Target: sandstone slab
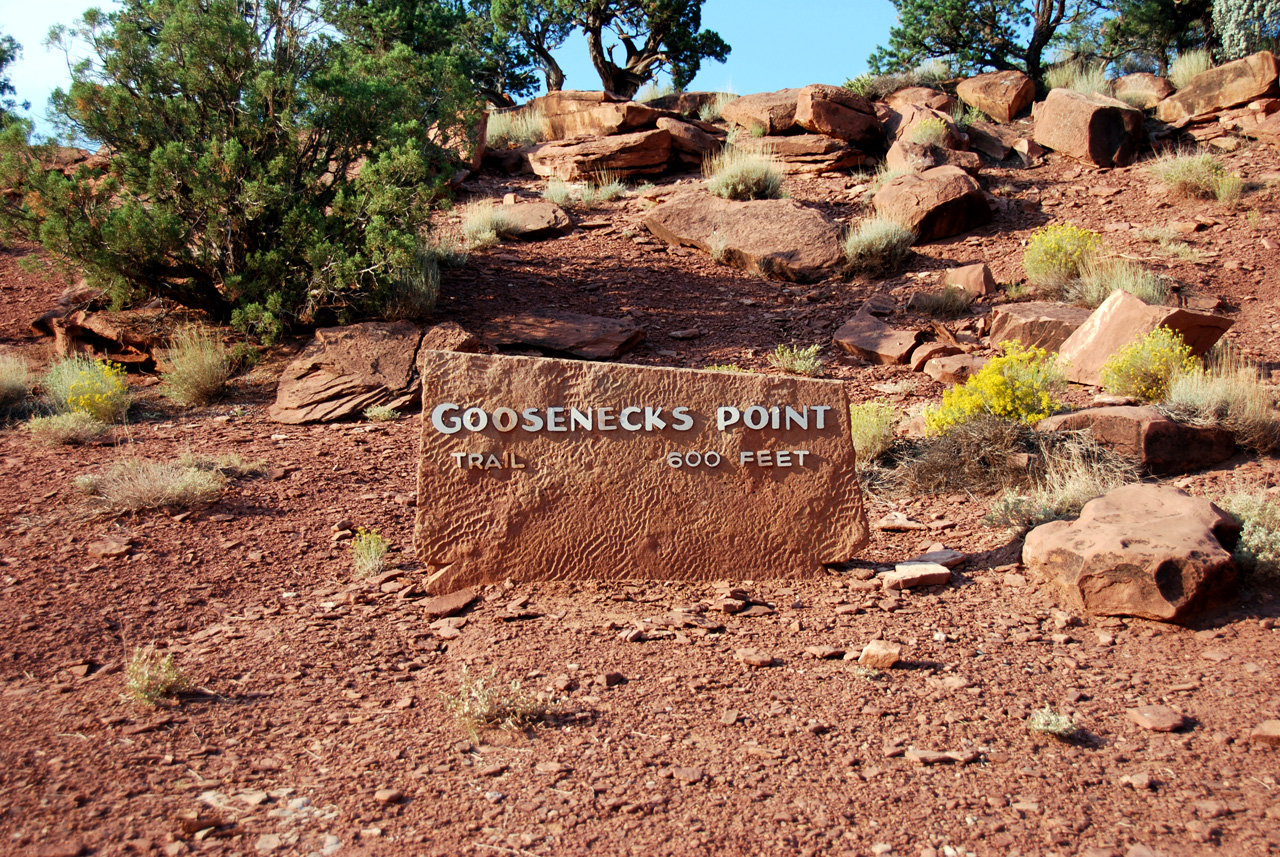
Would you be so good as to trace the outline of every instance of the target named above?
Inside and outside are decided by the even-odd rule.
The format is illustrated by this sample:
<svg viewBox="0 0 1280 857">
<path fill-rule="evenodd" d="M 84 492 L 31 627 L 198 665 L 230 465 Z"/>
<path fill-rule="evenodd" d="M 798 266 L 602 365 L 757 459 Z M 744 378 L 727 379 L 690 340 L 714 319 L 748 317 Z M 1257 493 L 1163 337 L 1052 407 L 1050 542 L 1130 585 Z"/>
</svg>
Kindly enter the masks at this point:
<svg viewBox="0 0 1280 857">
<path fill-rule="evenodd" d="M 656 129 L 585 140 L 581 142 L 549 142 L 522 149 L 535 175 L 569 180 L 592 179 L 607 171 L 619 177 L 658 174 L 666 169 L 672 146 L 671 134 L 667 130 Z"/>
<path fill-rule="evenodd" d="M 430 567 L 429 589 L 440 592 L 497 581 L 637 578 L 703 580 L 817 575 L 823 565 L 851 560 L 868 543 L 868 529 L 854 469 L 847 396 L 841 383 L 791 377 L 738 374 L 489 355 L 467 355 L 423 350 L 419 357 L 424 403 L 415 544 L 418 559 Z M 778 429 L 772 429 L 772 406 L 780 407 Z"/>
<path fill-rule="evenodd" d="M 871 640 L 863 649 L 858 658 L 858 664 L 874 669 L 891 669 L 897 665 L 901 659 L 902 646 L 896 643 L 892 643 L 882 640 Z"/>
<path fill-rule="evenodd" d="M 632 132 L 652 127 L 658 118 L 663 115 L 663 111 L 635 102 L 601 103 L 586 109 L 546 115 L 546 123 L 551 140 L 562 140 L 582 137 L 605 136 Z"/>
<path fill-rule="evenodd" d="M 981 157 L 974 152 L 956 150 L 938 146 L 916 143 L 909 140 L 899 138 L 889 149 L 885 157 L 885 166 L 892 171 L 922 171 L 936 167 L 949 165 L 958 167 L 975 176 L 981 167 Z"/>
<path fill-rule="evenodd" d="M 724 121 L 752 131 L 758 128 L 766 135 L 782 134 L 792 130 L 796 126 L 795 118 L 800 89 L 785 89 L 776 92 L 751 94 L 734 99 L 721 107 L 721 116 Z"/>
<path fill-rule="evenodd" d="M 943 342 L 927 342 L 918 346 L 910 355 L 910 369 L 915 372 L 922 372 L 929 361 L 934 359 L 963 353 L 959 347 Z"/>
<path fill-rule="evenodd" d="M 1041 421 L 1036 427 L 1039 431 L 1088 430 L 1097 441 L 1107 447 L 1135 459 L 1152 472 L 1164 474 L 1183 473 L 1222 462 L 1235 453 L 1235 443 L 1232 434 L 1224 429 L 1191 425 L 1174 421 L 1153 407 L 1145 406 L 1112 406 L 1094 408 L 1053 416 Z"/>
<path fill-rule="evenodd" d="M 431 621 L 452 616 L 461 612 L 473 602 L 478 597 L 475 591 L 469 587 L 452 592 L 436 596 L 426 600 L 421 607 L 424 616 Z"/>
<path fill-rule="evenodd" d="M 1238 522 L 1206 499 L 1193 497 L 1174 487 L 1139 484 L 1116 489 L 1085 504 L 1078 520 L 1049 522 L 1029 532 L 1024 545 L 1023 560 L 1028 569 L 1052 583 L 1070 606 L 1097 615 L 1134 616 L 1161 621 L 1188 622 L 1234 595 L 1236 571 L 1231 554 L 1241 530 Z"/>
<path fill-rule="evenodd" d="M 529 241 L 542 240 L 566 234 L 572 231 L 574 227 L 570 218 L 560 206 L 550 202 L 528 202 L 503 206 L 501 212 L 506 221 L 501 231 L 503 237 Z"/>
<path fill-rule="evenodd" d="M 1159 102 L 1174 94 L 1175 89 L 1168 79 L 1149 73 L 1134 73 L 1119 77 L 1114 81 L 1113 91 L 1116 98 L 1145 110 L 1155 107 Z"/>
<path fill-rule="evenodd" d="M 943 91 L 921 86 L 913 86 L 900 89 L 886 96 L 883 101 L 889 107 L 896 110 L 913 107 L 922 108 L 937 111 L 941 113 L 950 114 L 957 104 L 956 99 Z"/>
<path fill-rule="evenodd" d="M 801 88 L 796 99 L 795 124 L 811 132 L 847 141 L 864 148 L 875 147 L 883 144 L 884 134 L 871 103 L 864 98 L 842 87 L 818 84 Z"/>
<path fill-rule="evenodd" d="M 529 312 L 495 317 L 486 322 L 481 329 L 484 339 L 494 346 L 536 348 L 558 355 L 567 355 L 589 360 L 604 360 L 616 358 L 644 340 L 644 329 L 630 321 L 562 312 Z"/>
<path fill-rule="evenodd" d="M 1280 748 L 1280 720 L 1272 719 L 1261 722 L 1251 733 L 1251 743 Z"/>
<path fill-rule="evenodd" d="M 1136 160 L 1142 139 L 1143 121 L 1142 111 L 1116 99 L 1096 93 L 1088 94 L 1065 89 L 1053 89 L 1036 110 L 1034 140 L 1039 145 L 1081 161 L 1104 167 L 1128 166 Z"/>
<path fill-rule="evenodd" d="M 1090 316 L 1059 348 L 1059 362 L 1067 379 L 1073 382 L 1098 386 L 1102 383 L 1101 368 L 1112 355 L 1161 326 L 1180 334 L 1194 356 L 1204 355 L 1234 323 L 1231 319 L 1209 313 L 1164 306 L 1151 306 L 1128 292 L 1118 290 L 1109 297 Z"/>
<path fill-rule="evenodd" d="M 691 123 L 664 116 L 658 119 L 656 125 L 658 129 L 667 131 L 671 136 L 672 149 L 677 151 L 696 156 L 700 160 L 702 156 L 718 150 L 723 145 L 723 139 L 705 131 Z"/>
<path fill-rule="evenodd" d="M 697 117 L 702 107 L 713 104 L 722 97 L 723 93 L 707 91 L 673 92 L 645 102 L 650 107 L 691 117 Z"/>
<path fill-rule="evenodd" d="M 1159 705 L 1147 705 L 1125 710 L 1125 714 L 1129 720 L 1145 730 L 1159 732 L 1172 732 L 1185 727 L 1189 722 L 1185 716 L 1171 708 Z"/>
<path fill-rule="evenodd" d="M 1276 93 L 1278 70 L 1276 57 L 1267 50 L 1222 65 L 1197 75 L 1180 90 L 1156 105 L 1156 117 L 1162 121 L 1171 123 L 1203 114 L 1236 106 Z"/>
<path fill-rule="evenodd" d="M 1092 314 L 1088 309 L 1049 302 L 1029 302 L 999 305 L 993 309 L 989 341 L 993 347 L 1003 342 L 1017 340 L 1027 347 L 1041 348 L 1049 352 L 1056 352 L 1061 346 Z"/>
<path fill-rule="evenodd" d="M 645 215 L 644 223 L 653 234 L 670 244 L 695 247 L 714 256 L 722 262 L 759 276 L 796 282 L 811 282 L 823 279 L 838 271 L 844 259 L 839 245 L 840 227 L 820 212 L 788 199 L 742 201 L 726 200 L 702 191 L 677 193 Z"/>
<path fill-rule="evenodd" d="M 845 351 L 873 363 L 887 365 L 899 365 L 907 363 L 913 351 L 923 336 L 923 332 L 916 330 L 899 330 L 891 327 L 868 313 L 859 313 L 838 329 L 834 336 L 834 343 Z"/>
<path fill-rule="evenodd" d="M 967 136 L 959 127 L 947 112 L 909 103 L 899 103 L 893 107 L 877 102 L 876 110 L 887 140 L 911 139 L 915 129 L 922 122 L 940 122 L 946 130 L 941 145 L 946 148 L 963 149 L 967 144 Z"/>
<path fill-rule="evenodd" d="M 958 97 L 967 104 L 980 110 L 996 122 L 1008 123 L 1031 104 L 1035 96 L 1035 84 L 1025 73 L 1015 70 L 1006 70 L 977 75 L 960 82 L 956 88 Z"/>
<path fill-rule="evenodd" d="M 941 166 L 916 174 L 903 175 L 885 184 L 874 196 L 873 203 L 877 213 L 895 220 L 914 230 L 920 242 L 928 242 L 957 235 L 987 223 L 992 219 L 992 213 L 980 185 L 960 167 Z"/>
<path fill-rule="evenodd" d="M 922 371 L 931 378 L 939 383 L 953 385 L 966 383 L 970 377 L 980 371 L 986 362 L 986 358 L 976 355 L 963 353 L 936 357 L 929 360 L 922 366 Z"/>
<path fill-rule="evenodd" d="M 769 154 L 780 161 L 786 173 L 819 173 L 851 168 L 863 164 L 867 156 L 861 150 L 837 139 L 818 134 L 799 134 L 787 136 L 767 136 L 742 140 L 735 144 L 740 148 Z"/>
<path fill-rule="evenodd" d="M 897 563 L 894 571 L 886 573 L 880 577 L 883 589 L 888 590 L 900 590 L 947 584 L 950 580 L 951 572 L 949 568 L 938 563 L 926 562 Z"/>
<path fill-rule="evenodd" d="M 984 263 L 980 262 L 959 267 L 946 269 L 943 281 L 944 285 L 957 287 L 976 297 L 985 297 L 997 294 L 998 287 L 990 268 Z"/>
</svg>

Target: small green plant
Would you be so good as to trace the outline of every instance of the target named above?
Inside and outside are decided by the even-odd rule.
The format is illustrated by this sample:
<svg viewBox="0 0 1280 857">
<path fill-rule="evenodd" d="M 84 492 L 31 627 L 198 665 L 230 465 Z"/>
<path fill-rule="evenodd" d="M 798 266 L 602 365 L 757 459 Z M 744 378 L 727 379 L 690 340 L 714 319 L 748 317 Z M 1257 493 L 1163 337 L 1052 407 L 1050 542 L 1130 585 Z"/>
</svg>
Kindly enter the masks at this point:
<svg viewBox="0 0 1280 857">
<path fill-rule="evenodd" d="M 225 485 L 225 478 L 221 473 L 184 465 L 180 462 L 160 461 L 138 458 L 128 458 L 111 465 L 100 475 L 84 475 L 75 480 L 76 489 L 90 496 L 104 511 L 121 512 L 136 512 L 158 508 L 184 507 L 215 501 Z"/>
<path fill-rule="evenodd" d="M 1257 368 L 1247 362 L 1234 350 L 1219 347 L 1204 367 L 1178 372 L 1173 378 L 1164 406 L 1177 418 L 1197 424 L 1221 427 L 1233 432 L 1240 446 L 1265 454 L 1280 448 L 1280 424 L 1277 420 L 1274 392 L 1263 384 Z"/>
<path fill-rule="evenodd" d="M 966 105 L 963 101 L 958 101 L 950 112 L 951 119 L 956 125 L 962 129 L 966 128 L 975 123 L 987 120 L 988 117 L 984 114 L 982 110 L 974 106 Z"/>
<path fill-rule="evenodd" d="M 735 146 L 726 146 L 717 153 L 707 156 L 703 163 L 703 172 L 707 179 L 707 189 L 712 194 L 726 199 L 745 200 L 778 198 L 782 195 L 783 173 L 775 158 L 768 152 L 749 151 Z"/>
<path fill-rule="evenodd" d="M 503 149 L 513 146 L 519 147 L 537 144 L 543 139 L 547 132 L 546 118 L 543 111 L 526 107 L 499 112 L 490 112 L 486 132 L 486 145 L 493 149 Z"/>
<path fill-rule="evenodd" d="M 1229 174 L 1224 166 L 1211 154 L 1177 153 L 1161 156 L 1149 168 L 1152 175 L 1176 196 L 1203 199 L 1215 198 L 1228 202 L 1238 199 L 1244 184 L 1239 177 Z"/>
<path fill-rule="evenodd" d="M 873 462 L 889 449 L 894 441 L 894 431 L 898 421 L 898 411 L 891 403 L 879 400 L 850 406 L 852 442 L 855 450 L 857 465 L 861 469 Z"/>
<path fill-rule="evenodd" d="M 883 677 L 883 672 L 864 665 L 857 665 L 851 669 L 851 674 L 862 680 L 870 682 L 878 680 Z"/>
<path fill-rule="evenodd" d="M 1243 178 L 1235 174 L 1224 173 L 1216 178 L 1213 184 L 1213 193 L 1216 200 L 1221 203 L 1230 204 L 1237 202 L 1241 198 L 1245 184 Z"/>
<path fill-rule="evenodd" d="M 439 298 L 441 278 L 440 266 L 442 256 L 448 253 L 440 245 L 430 244 L 422 247 L 417 251 L 412 262 L 399 270 L 396 277 L 389 283 L 383 302 L 383 317 L 390 321 L 407 320 L 417 321 L 426 318 L 435 308 Z"/>
<path fill-rule="evenodd" d="M 1112 395 L 1130 396 L 1152 401 L 1160 401 L 1168 395 L 1171 382 L 1177 373 L 1195 371 L 1200 365 L 1178 333 L 1161 326 L 1113 354 L 1101 368 L 1102 388 Z"/>
<path fill-rule="evenodd" d="M 1176 57 L 1170 65 L 1168 79 L 1176 89 L 1184 89 L 1194 77 L 1213 68 L 1212 58 L 1208 50 L 1198 49 L 1185 52 Z"/>
<path fill-rule="evenodd" d="M 1021 423 L 1033 424 L 1053 413 L 1060 405 L 1056 396 L 1066 382 L 1054 359 L 1041 348 L 1024 349 L 1019 341 L 1000 343 L 1003 354 L 990 360 L 962 386 L 951 387 L 944 394 L 940 405 L 925 411 L 926 425 L 931 433 L 944 434 L 955 427 L 979 416 L 994 416 Z"/>
<path fill-rule="evenodd" d="M 721 120 L 721 112 L 725 105 L 739 97 L 735 94 L 730 92 L 717 93 L 713 100 L 704 104 L 699 108 L 698 117 L 701 121 L 708 122 L 716 122 Z"/>
<path fill-rule="evenodd" d="M 246 336 L 266 346 L 270 346 L 279 340 L 285 329 L 285 314 L 283 310 L 283 297 L 278 293 L 273 293 L 266 298 L 265 303 L 253 302 L 233 310 L 231 318 L 232 327 Z"/>
<path fill-rule="evenodd" d="M 952 285 L 947 285 L 942 290 L 934 292 L 918 292 L 913 295 L 910 304 L 910 308 L 933 317 L 944 318 L 956 318 L 969 312 L 973 301 L 974 296 L 962 288 Z"/>
<path fill-rule="evenodd" d="M 73 411 L 68 413 L 34 417 L 25 424 L 27 429 L 35 440 L 45 445 L 75 445 L 88 443 L 101 437 L 109 431 L 109 426 L 90 414 Z"/>
<path fill-rule="evenodd" d="M 823 364 L 818 355 L 821 346 L 816 344 L 808 347 L 802 347 L 791 345 L 779 344 L 768 358 L 771 365 L 785 372 L 810 377 L 821 377 L 823 373 Z"/>
<path fill-rule="evenodd" d="M 492 668 L 487 678 L 473 676 L 464 665 L 458 692 L 452 695 L 441 694 L 441 701 L 460 727 L 475 739 L 483 729 L 498 728 L 510 731 L 523 730 L 544 719 L 549 712 L 549 705 L 523 689 L 518 679 L 505 683 L 499 680 L 496 668 Z"/>
<path fill-rule="evenodd" d="M 165 359 L 172 368 L 161 375 L 165 383 L 164 394 L 183 404 L 194 405 L 206 404 L 222 394 L 234 368 L 232 357 L 219 337 L 206 327 L 191 325 L 179 329 L 172 337 Z"/>
<path fill-rule="evenodd" d="M 362 412 L 365 419 L 374 422 L 386 422 L 398 420 L 401 415 L 399 411 L 387 405 L 374 405 L 366 408 Z"/>
<path fill-rule="evenodd" d="M 161 655 L 153 646 L 136 647 L 125 672 L 125 698 L 145 707 L 154 708 L 160 700 L 185 690 L 189 684 L 187 679 L 170 654 Z"/>
<path fill-rule="evenodd" d="M 1048 89 L 1067 89 L 1087 94 L 1097 93 L 1110 96 L 1112 92 L 1112 83 L 1106 78 L 1105 65 L 1084 63 L 1077 61 L 1069 61 L 1046 70 L 1044 77 L 1045 85 Z"/>
<path fill-rule="evenodd" d="M 119 422 L 125 417 L 130 403 L 124 367 L 119 364 L 78 356 L 72 356 L 55 361 L 44 374 L 41 385 L 52 409 L 57 413 L 81 412 L 92 416 L 105 423 Z"/>
<path fill-rule="evenodd" d="M 750 373 L 751 370 L 740 367 L 735 364 L 713 364 L 704 367 L 704 371 L 727 373 Z"/>
<path fill-rule="evenodd" d="M 1069 224 L 1057 224 L 1043 227 L 1033 233 L 1024 254 L 1023 263 L 1029 284 L 1034 288 L 1052 293 L 1059 292 L 1080 276 L 1081 272 L 1103 248 L 1099 233 Z"/>
<path fill-rule="evenodd" d="M 1163 305 L 1169 300 L 1170 286 L 1168 280 L 1129 260 L 1113 257 L 1095 258 L 1085 266 L 1078 280 L 1068 284 L 1064 291 L 1065 298 L 1069 301 L 1088 308 L 1097 308 L 1115 291 L 1125 291 L 1152 305 Z"/>
<path fill-rule="evenodd" d="M 1250 228 L 1256 231 L 1262 231 L 1263 226 L 1260 212 L 1255 209 L 1250 209 L 1246 214 L 1246 220 Z"/>
<path fill-rule="evenodd" d="M 0 408 L 8 408 L 23 402 L 29 393 L 31 382 L 29 368 L 26 360 L 16 355 L 0 354 Z"/>
<path fill-rule="evenodd" d="M 768 128 L 761 123 L 753 122 L 748 129 L 748 132 L 751 137 L 757 139 L 767 136 Z"/>
<path fill-rule="evenodd" d="M 492 247 L 498 244 L 503 233 L 511 228 L 511 221 L 503 206 L 497 205 L 491 200 L 484 200 L 465 206 L 461 214 L 463 234 L 466 240 L 468 249 L 480 249 Z"/>
<path fill-rule="evenodd" d="M 568 184 L 564 180 L 557 178 L 552 178 L 548 180 L 547 186 L 542 193 L 543 198 L 563 208 L 569 206 L 572 201 L 572 194 Z"/>
<path fill-rule="evenodd" d="M 920 120 L 911 128 L 910 141 L 918 145 L 931 146 L 941 146 L 945 143 L 948 133 L 947 125 L 942 119 L 930 116 Z"/>
<path fill-rule="evenodd" d="M 877 76 L 867 73 L 851 78 L 847 78 L 844 83 L 843 87 L 860 96 L 873 99 L 880 97 L 875 91 Z"/>
<path fill-rule="evenodd" d="M 230 354 L 233 365 L 236 369 L 251 369 L 257 365 L 261 358 L 261 353 L 260 349 L 248 343 L 239 342 L 232 346 Z"/>
<path fill-rule="evenodd" d="M 864 220 L 848 233 L 842 245 L 847 271 L 851 274 L 865 276 L 886 276 L 897 272 L 910 254 L 917 237 L 914 231 L 887 217 L 876 215 Z"/>
<path fill-rule="evenodd" d="M 354 574 L 357 579 L 375 576 L 384 570 L 386 557 L 390 549 L 390 543 L 375 531 L 359 527 L 351 543 L 350 550 Z"/>
<path fill-rule="evenodd" d="M 1274 579 L 1280 576 L 1280 506 L 1260 491 L 1237 491 L 1219 501 L 1218 505 L 1237 519 L 1241 526 L 1241 534 L 1234 551 L 1234 557 L 1238 565 L 1249 573 Z"/>
<path fill-rule="evenodd" d="M 1027 721 L 1027 728 L 1034 732 L 1051 735 L 1056 738 L 1065 740 L 1070 738 L 1078 732 L 1079 728 L 1070 716 L 1055 712 L 1050 706 L 1046 705 L 1043 709 L 1032 712 Z"/>
</svg>

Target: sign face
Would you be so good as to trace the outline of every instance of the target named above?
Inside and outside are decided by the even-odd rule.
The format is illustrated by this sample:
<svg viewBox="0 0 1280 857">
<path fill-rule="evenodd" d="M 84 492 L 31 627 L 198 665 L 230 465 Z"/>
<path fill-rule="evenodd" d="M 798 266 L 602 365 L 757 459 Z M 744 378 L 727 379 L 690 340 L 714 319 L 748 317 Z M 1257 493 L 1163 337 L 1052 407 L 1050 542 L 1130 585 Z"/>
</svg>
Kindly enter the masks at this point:
<svg viewBox="0 0 1280 857">
<path fill-rule="evenodd" d="M 423 401 L 415 546 L 419 559 L 433 568 L 429 583 L 435 592 L 501 580 L 640 579 L 686 580 L 751 579 L 812 574 L 822 565 L 852 560 L 869 538 L 855 469 L 847 397 L 840 383 L 798 378 L 422 350 L 419 356 Z"/>
</svg>

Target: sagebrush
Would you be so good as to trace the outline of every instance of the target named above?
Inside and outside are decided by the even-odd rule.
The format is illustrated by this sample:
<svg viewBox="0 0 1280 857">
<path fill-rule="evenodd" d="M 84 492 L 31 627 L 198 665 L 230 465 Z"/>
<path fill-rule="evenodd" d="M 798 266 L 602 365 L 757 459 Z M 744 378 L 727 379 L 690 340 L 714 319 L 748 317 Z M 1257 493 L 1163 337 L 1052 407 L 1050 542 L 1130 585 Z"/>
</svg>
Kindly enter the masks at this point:
<svg viewBox="0 0 1280 857">
<path fill-rule="evenodd" d="M 109 466 L 101 475 L 85 475 L 76 479 L 76 488 L 88 495 L 106 511 L 121 512 L 137 512 L 149 509 L 183 507 L 212 502 L 217 499 L 227 481 L 221 473 L 175 462 L 138 458 L 128 458 Z"/>
<path fill-rule="evenodd" d="M 486 145 L 493 149 L 503 149 L 513 146 L 519 147 L 533 145 L 542 141 L 547 133 L 547 123 L 545 115 L 541 110 L 526 107 L 510 110 L 489 112 L 486 133 Z"/>
<path fill-rule="evenodd" d="M 482 729 L 497 728 L 514 731 L 527 728 L 546 717 L 550 708 L 547 704 L 523 688 L 518 680 L 500 681 L 496 667 L 491 670 L 487 678 L 475 676 L 464 665 L 458 691 L 452 695 L 441 694 L 441 701 L 461 728 L 475 738 Z"/>
<path fill-rule="evenodd" d="M 820 377 L 823 373 L 823 363 L 818 356 L 821 346 L 816 344 L 808 347 L 802 347 L 793 345 L 779 344 L 769 356 L 769 363 L 775 367 L 785 372 L 810 377 Z"/>
<path fill-rule="evenodd" d="M 1263 383 L 1259 369 L 1246 361 L 1233 349 L 1220 347 L 1203 366 L 1196 366 L 1175 373 L 1163 405 L 1176 418 L 1196 424 L 1220 427 L 1232 431 L 1239 446 L 1265 454 L 1280 448 L 1280 422 L 1277 418 L 1274 389 Z"/>
<path fill-rule="evenodd" d="M 180 403 L 191 405 L 206 404 L 221 396 L 234 369 L 234 363 L 228 350 L 220 338 L 210 328 L 194 325 L 179 328 L 173 335 L 164 359 L 170 368 L 161 374 L 164 384 L 162 392 Z"/>
<path fill-rule="evenodd" d="M 1259 490 L 1249 491 L 1235 491 L 1219 501 L 1218 505 L 1234 516 L 1241 525 L 1241 534 L 1234 551 L 1234 558 L 1243 570 L 1249 573 L 1274 579 L 1280 576 L 1280 505 Z"/>
<path fill-rule="evenodd" d="M 483 249 L 497 245 L 504 234 L 511 228 L 512 224 L 509 214 L 502 205 L 496 204 L 491 200 L 483 200 L 467 205 L 463 210 L 461 216 L 462 231 L 469 249 Z"/>
<path fill-rule="evenodd" d="M 1023 265 L 1029 284 L 1039 290 L 1048 292 L 1050 297 L 1056 296 L 1072 281 L 1078 278 L 1083 270 L 1102 250 L 1101 236 L 1096 232 L 1070 224 L 1057 224 L 1043 227 L 1033 233 L 1023 257 Z"/>
<path fill-rule="evenodd" d="M 26 424 L 27 429 L 35 440 L 46 445 L 67 445 L 86 444 L 103 436 L 110 430 L 109 426 L 90 414 L 72 411 L 67 413 L 33 417 Z"/>
<path fill-rule="evenodd" d="M 866 467 L 891 448 L 894 441 L 894 432 L 899 418 L 897 408 L 887 401 L 877 400 L 850 406 L 852 443 L 855 451 L 857 464 L 860 469 Z"/>
<path fill-rule="evenodd" d="M 7 408 L 23 402 L 29 394 L 31 383 L 30 371 L 26 360 L 20 356 L 8 354 L 0 354 L 0 408 Z"/>
<path fill-rule="evenodd" d="M 784 175 L 776 159 L 771 153 L 749 150 L 736 146 L 726 146 L 717 153 L 707 156 L 703 163 L 703 173 L 707 180 L 707 188 L 710 193 L 723 198 L 737 200 L 772 199 L 781 197 Z"/>
<path fill-rule="evenodd" d="M 390 549 L 390 543 L 375 531 L 359 527 L 351 542 L 350 551 L 353 566 L 354 576 L 358 579 L 376 576 L 384 570 L 387 555 Z"/>
<path fill-rule="evenodd" d="M 1174 59 L 1169 68 L 1168 79 L 1176 89 L 1184 89 L 1194 77 L 1214 67 L 1210 51 L 1203 49 L 1184 51 Z"/>
<path fill-rule="evenodd" d="M 1091 309 L 1099 306 L 1116 291 L 1125 291 L 1152 305 L 1162 305 L 1168 302 L 1171 290 L 1169 280 L 1130 260 L 1114 257 L 1099 257 L 1092 260 L 1083 267 L 1078 279 L 1067 284 L 1063 296 L 1068 301 Z"/>
<path fill-rule="evenodd" d="M 914 231 L 894 220 L 880 215 L 874 215 L 862 221 L 848 233 L 842 244 L 847 272 L 854 275 L 871 276 L 888 276 L 897 272 L 910 254 L 917 237 Z"/>
</svg>

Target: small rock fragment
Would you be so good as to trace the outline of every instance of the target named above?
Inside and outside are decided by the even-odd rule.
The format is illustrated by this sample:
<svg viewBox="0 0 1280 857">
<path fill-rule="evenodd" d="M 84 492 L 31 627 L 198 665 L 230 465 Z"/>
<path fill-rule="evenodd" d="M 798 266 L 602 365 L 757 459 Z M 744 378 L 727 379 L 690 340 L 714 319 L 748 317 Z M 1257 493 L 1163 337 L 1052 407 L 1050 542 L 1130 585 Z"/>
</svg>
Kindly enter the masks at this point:
<svg viewBox="0 0 1280 857">
<path fill-rule="evenodd" d="M 739 661 L 750 666 L 757 667 L 766 667 L 773 666 L 775 662 L 775 658 L 769 654 L 754 648 L 739 649 L 735 653 L 735 658 Z"/>
<path fill-rule="evenodd" d="M 1144 729 L 1159 732 L 1170 732 L 1175 731 L 1187 725 L 1188 721 L 1183 715 L 1166 706 L 1154 705 L 1149 705 L 1126 710 L 1126 716 L 1133 722 Z"/>
<path fill-rule="evenodd" d="M 900 590 L 947 584 L 950 580 L 951 572 L 948 567 L 939 563 L 927 563 L 916 562 L 897 564 L 894 571 L 881 576 L 882 585 L 885 590 Z"/>
<path fill-rule="evenodd" d="M 831 659 L 841 657 L 845 654 L 845 649 L 827 645 L 808 646 L 805 651 L 807 655 L 820 659 Z"/>
<path fill-rule="evenodd" d="M 872 640 L 863 649 L 858 659 L 859 664 L 875 669 L 891 669 L 900 661 L 902 648 L 900 644 L 892 643 L 882 640 Z"/>
<path fill-rule="evenodd" d="M 1254 728 L 1251 734 L 1251 741 L 1255 744 L 1261 744 L 1280 748 L 1280 720 L 1273 719 L 1264 721 Z"/>
<path fill-rule="evenodd" d="M 404 796 L 400 789 L 384 788 L 376 791 L 374 795 L 375 799 L 380 803 L 387 804 L 392 804 L 400 802 Z"/>
</svg>

